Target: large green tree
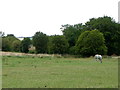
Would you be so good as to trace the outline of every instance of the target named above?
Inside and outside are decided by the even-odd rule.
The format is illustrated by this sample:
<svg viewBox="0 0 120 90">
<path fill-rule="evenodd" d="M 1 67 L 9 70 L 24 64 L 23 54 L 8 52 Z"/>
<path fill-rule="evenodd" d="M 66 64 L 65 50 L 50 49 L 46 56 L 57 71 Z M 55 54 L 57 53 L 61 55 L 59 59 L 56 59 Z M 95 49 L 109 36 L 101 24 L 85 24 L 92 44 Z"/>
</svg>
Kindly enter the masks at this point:
<svg viewBox="0 0 120 90">
<path fill-rule="evenodd" d="M 80 35 L 76 44 L 76 53 L 81 55 L 84 56 L 89 56 L 94 55 L 98 53 L 99 54 L 106 54 L 107 52 L 107 47 L 105 45 L 105 40 L 103 34 L 101 33 L 97 30 L 94 30 L 90 31 L 86 31 L 84 32 Z"/>
<path fill-rule="evenodd" d="M 10 47 L 9 40 L 7 38 L 3 37 L 2 38 L 2 51 L 10 51 Z"/>
<path fill-rule="evenodd" d="M 69 48 L 68 53 L 71 54 L 75 54 L 75 45 L 77 40 L 79 36 L 84 30 L 84 24 L 83 26 L 80 22 L 80 24 L 71 25 L 67 24 L 66 25 L 62 25 L 62 29 L 61 27 L 64 37 L 65 36 L 69 44 Z"/>
<path fill-rule="evenodd" d="M 16 46 L 18 51 L 18 50 L 19 47 L 17 47 L 18 44 L 20 44 L 20 40 L 18 39 L 13 34 L 9 34 L 7 36 L 2 37 L 2 51 L 17 51 L 15 50 Z M 16 45 L 16 42 L 17 42 L 17 45 Z M 19 43 L 18 43 L 19 42 Z"/>
<path fill-rule="evenodd" d="M 52 45 L 52 41 L 54 37 L 54 35 L 50 35 L 52 36 L 48 36 L 48 44 L 47 49 L 48 47 L 47 51 L 48 50 L 47 52 L 50 54 L 53 54 Z"/>
<path fill-rule="evenodd" d="M 89 19 L 91 20 L 87 22 L 86 21 L 85 28 L 86 30 L 90 30 L 97 29 L 101 32 L 102 32 L 105 38 L 106 45 L 108 48 L 108 55 L 116 54 L 120 54 L 119 50 L 120 51 L 119 45 L 120 47 L 120 41 L 119 43 L 120 37 L 120 31 L 119 24 L 115 22 L 113 18 L 106 16 L 102 17 Z"/>
<path fill-rule="evenodd" d="M 65 37 L 66 36 L 61 35 L 63 36 L 57 35 L 55 35 L 52 39 L 51 48 L 51 52 L 57 54 L 63 54 L 67 53 L 69 45 Z"/>
<path fill-rule="evenodd" d="M 28 53 L 29 51 L 29 49 L 31 42 L 30 38 L 24 38 L 21 43 L 21 52 Z"/>
<path fill-rule="evenodd" d="M 83 28 L 82 24 L 77 24 L 73 25 L 65 24 L 67 25 L 62 25 L 62 29 L 61 27 L 64 37 L 65 36 L 68 41 L 70 47 L 75 46 L 75 44 L 79 36 L 83 29 L 82 26 Z"/>
<path fill-rule="evenodd" d="M 34 45 L 36 49 L 36 53 L 47 53 L 47 48 L 48 40 L 48 36 L 45 34 L 41 32 L 36 32 L 34 36 L 33 37 L 33 45 Z"/>
<path fill-rule="evenodd" d="M 21 41 L 19 40 L 15 40 L 14 42 L 13 40 L 12 47 L 12 51 L 19 52 L 20 50 Z"/>
</svg>

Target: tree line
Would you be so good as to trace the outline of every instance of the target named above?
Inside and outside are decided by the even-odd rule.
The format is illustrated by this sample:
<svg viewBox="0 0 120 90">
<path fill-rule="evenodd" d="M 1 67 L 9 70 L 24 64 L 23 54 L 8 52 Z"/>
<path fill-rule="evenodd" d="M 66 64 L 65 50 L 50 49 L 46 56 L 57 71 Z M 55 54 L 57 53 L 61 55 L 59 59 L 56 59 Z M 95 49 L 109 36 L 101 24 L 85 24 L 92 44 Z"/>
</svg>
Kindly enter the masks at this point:
<svg viewBox="0 0 120 90">
<path fill-rule="evenodd" d="M 111 55 L 115 54 L 116 55 L 120 55 L 120 47 L 119 49 L 120 43 L 120 24 L 116 22 L 115 21 L 113 18 L 106 16 L 102 16 L 104 17 L 92 18 L 83 25 L 82 23 L 72 25 L 66 24 L 67 25 L 62 25 L 60 29 L 62 30 L 63 34 L 64 35 L 53 35 L 49 36 L 40 31 L 35 33 L 32 38 L 32 40 L 29 38 L 25 38 L 21 41 L 18 39 L 12 34 L 10 34 L 6 36 L 4 36 L 4 33 L 1 34 L 2 38 L 2 51 L 11 51 L 29 53 L 39 53 L 58 54 L 67 54 L 85 56 L 89 56 L 97 54 L 107 55 Z M 35 50 L 29 50 L 29 49 L 32 44 L 35 48 Z"/>
</svg>

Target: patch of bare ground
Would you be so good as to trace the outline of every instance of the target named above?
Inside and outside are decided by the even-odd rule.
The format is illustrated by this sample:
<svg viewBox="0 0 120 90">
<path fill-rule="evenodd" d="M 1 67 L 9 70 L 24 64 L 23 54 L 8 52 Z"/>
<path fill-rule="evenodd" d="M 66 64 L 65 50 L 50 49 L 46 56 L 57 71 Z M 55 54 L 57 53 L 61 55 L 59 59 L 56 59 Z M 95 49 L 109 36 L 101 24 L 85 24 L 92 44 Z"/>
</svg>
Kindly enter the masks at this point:
<svg viewBox="0 0 120 90">
<path fill-rule="evenodd" d="M 50 57 L 48 56 L 53 57 L 61 57 L 61 55 L 57 54 L 33 54 L 23 53 L 11 52 L 0 52 L 0 55 L 5 56 L 29 56 L 42 57 Z"/>
</svg>

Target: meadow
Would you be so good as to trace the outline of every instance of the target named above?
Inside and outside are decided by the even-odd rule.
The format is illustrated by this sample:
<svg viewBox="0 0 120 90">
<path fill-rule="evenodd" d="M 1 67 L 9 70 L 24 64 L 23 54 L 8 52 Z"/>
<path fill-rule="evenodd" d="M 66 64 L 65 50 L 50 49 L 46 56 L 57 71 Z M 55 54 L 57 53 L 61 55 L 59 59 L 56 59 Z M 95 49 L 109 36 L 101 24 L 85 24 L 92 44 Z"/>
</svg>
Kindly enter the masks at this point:
<svg viewBox="0 0 120 90">
<path fill-rule="evenodd" d="M 114 58 L 103 58 L 103 63 L 97 62 L 95 61 L 93 57 L 89 58 L 68 58 L 60 57 L 62 58 L 52 57 L 42 57 L 22 56 L 3 56 L 2 59 L 2 87 L 5 88 L 118 88 L 118 59 Z"/>
</svg>

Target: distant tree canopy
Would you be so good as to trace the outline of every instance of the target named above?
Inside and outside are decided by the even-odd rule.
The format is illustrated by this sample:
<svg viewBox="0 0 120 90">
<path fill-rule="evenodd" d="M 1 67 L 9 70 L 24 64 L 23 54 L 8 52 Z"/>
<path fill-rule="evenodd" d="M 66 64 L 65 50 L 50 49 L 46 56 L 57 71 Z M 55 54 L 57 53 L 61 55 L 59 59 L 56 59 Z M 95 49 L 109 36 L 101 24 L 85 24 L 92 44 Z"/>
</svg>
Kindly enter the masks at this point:
<svg viewBox="0 0 120 90">
<path fill-rule="evenodd" d="M 29 49 L 31 42 L 30 38 L 24 38 L 21 43 L 21 52 L 28 53 L 29 51 Z"/>
<path fill-rule="evenodd" d="M 120 24 L 116 23 L 111 17 L 105 16 L 104 17 L 100 17 L 95 19 L 95 18 L 90 19 L 90 21 L 86 22 L 85 26 L 85 30 L 89 30 L 87 31 L 97 29 L 101 32 L 102 32 L 105 38 L 106 45 L 108 48 L 108 54 L 107 52 L 108 55 L 117 54 L 117 55 L 120 54 L 120 48 L 118 48 L 120 45 L 120 40 L 119 42 L 120 36 L 120 27 L 119 29 L 120 25 Z"/>
<path fill-rule="evenodd" d="M 79 54 L 83 56 L 89 56 L 97 54 L 97 53 L 102 54 L 106 54 L 107 52 L 107 47 L 105 45 L 105 40 L 103 34 L 101 33 L 97 30 L 93 30 L 91 31 L 86 31 L 84 32 L 80 35 L 76 44 L 76 50 L 77 54 Z"/>
<path fill-rule="evenodd" d="M 20 50 L 21 41 L 20 40 L 16 40 L 12 42 L 12 46 L 11 47 L 13 48 L 12 51 L 19 52 Z"/>
<path fill-rule="evenodd" d="M 36 49 L 36 53 L 47 53 L 47 49 L 48 39 L 47 35 L 42 33 L 43 32 L 36 32 L 34 36 L 33 37 L 33 45 L 34 45 Z"/>
<path fill-rule="evenodd" d="M 48 42 L 47 49 L 47 53 L 52 54 L 53 54 L 52 45 L 53 44 L 52 41 L 54 37 L 54 35 L 50 35 L 52 36 L 48 36 Z"/>
<path fill-rule="evenodd" d="M 7 38 L 3 37 L 2 40 L 2 51 L 11 51 L 10 48 L 9 40 Z"/>
<path fill-rule="evenodd" d="M 70 47 L 75 46 L 75 44 L 79 36 L 83 29 L 81 28 L 83 27 L 82 24 L 70 25 L 66 24 L 68 25 L 62 25 L 62 29 L 61 27 L 64 37 L 65 36 L 68 41 Z"/>
<path fill-rule="evenodd" d="M 63 33 L 63 35 L 54 35 L 48 36 L 45 34 L 41 32 L 36 32 L 33 37 L 32 43 L 30 44 L 34 45 L 36 50 L 33 52 L 40 53 L 46 53 L 53 54 L 51 53 L 58 54 L 66 54 L 64 53 L 77 55 L 88 56 L 93 55 L 97 53 L 100 54 L 104 54 L 111 55 L 113 54 L 120 55 L 120 47 L 119 49 L 120 43 L 120 23 L 115 22 L 113 18 L 106 16 L 102 16 L 104 17 L 92 18 L 83 25 L 82 23 L 72 25 L 66 24 L 67 25 L 62 25 L 61 29 Z M 22 41 L 18 40 L 13 34 L 9 34 L 6 36 L 5 37 L 3 32 L 0 32 L 0 36 L 2 37 L 2 50 L 5 51 L 14 51 L 19 52 L 19 51 L 28 53 L 29 40 L 27 39 L 26 39 Z"/>
<path fill-rule="evenodd" d="M 50 49 L 52 53 L 60 54 L 64 54 L 68 52 L 67 51 L 69 46 L 68 42 L 65 37 L 66 36 L 62 36 L 56 35 L 52 38 L 51 43 L 51 48 Z"/>
<path fill-rule="evenodd" d="M 20 42 L 21 44 L 20 40 L 18 40 L 13 34 L 9 34 L 6 36 L 2 37 L 2 50 L 5 51 L 15 51 L 19 52 L 20 50 Z"/>
<path fill-rule="evenodd" d="M 75 54 L 76 50 L 75 52 L 75 46 L 76 42 L 78 39 L 79 35 L 83 32 L 84 32 L 84 28 L 83 30 L 84 26 L 84 24 L 83 26 L 81 22 L 80 24 L 70 25 L 68 24 L 64 25 L 63 24 L 61 28 L 64 36 L 65 36 L 67 40 L 69 45 L 68 54 Z"/>
</svg>

